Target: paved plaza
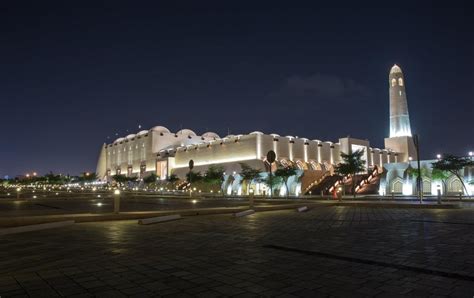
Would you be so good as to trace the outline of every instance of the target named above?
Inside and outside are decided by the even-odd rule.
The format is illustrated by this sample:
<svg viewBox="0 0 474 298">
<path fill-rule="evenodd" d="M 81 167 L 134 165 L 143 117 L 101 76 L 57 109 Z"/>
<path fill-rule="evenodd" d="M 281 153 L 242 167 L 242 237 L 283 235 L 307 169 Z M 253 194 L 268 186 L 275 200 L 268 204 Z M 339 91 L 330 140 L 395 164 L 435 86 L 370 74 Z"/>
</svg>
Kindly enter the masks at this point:
<svg viewBox="0 0 474 298">
<path fill-rule="evenodd" d="M 195 216 L 176 221 L 146 226 L 139 225 L 134 221 L 120 221 L 76 224 L 69 227 L 2 236 L 0 244 L 0 294 L 1 298 L 14 296 L 121 297 L 131 296 L 208 297 L 230 296 L 241 297 L 322 297 L 326 296 L 349 297 L 382 296 L 439 297 L 443 296 L 470 297 L 474 296 L 474 260 L 473 245 L 474 211 L 470 209 L 440 210 L 416 209 L 337 207 L 320 206 L 305 213 L 290 211 L 278 211 L 257 213 L 243 218 L 235 218 L 229 215 Z"/>
</svg>

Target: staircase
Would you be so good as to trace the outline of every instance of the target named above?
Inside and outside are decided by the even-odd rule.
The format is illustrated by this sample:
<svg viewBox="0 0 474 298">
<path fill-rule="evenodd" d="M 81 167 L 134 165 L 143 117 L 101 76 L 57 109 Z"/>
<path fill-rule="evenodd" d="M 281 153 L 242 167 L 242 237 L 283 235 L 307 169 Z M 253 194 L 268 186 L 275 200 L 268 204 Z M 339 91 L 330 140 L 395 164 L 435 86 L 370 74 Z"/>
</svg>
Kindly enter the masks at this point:
<svg viewBox="0 0 474 298">
<path fill-rule="evenodd" d="M 331 191 L 341 179 L 342 177 L 338 175 L 331 175 L 328 173 L 327 175 L 323 176 L 321 180 L 320 180 L 316 183 L 312 184 L 306 191 L 305 194 L 310 194 L 317 195 L 321 194 L 321 190 L 325 195 L 330 194 Z"/>
<path fill-rule="evenodd" d="M 367 177 L 363 179 L 357 184 L 356 189 L 356 193 L 359 194 L 376 194 L 378 193 L 381 175 L 379 173 L 377 169 L 374 169 L 370 175 L 367 175 Z"/>
</svg>

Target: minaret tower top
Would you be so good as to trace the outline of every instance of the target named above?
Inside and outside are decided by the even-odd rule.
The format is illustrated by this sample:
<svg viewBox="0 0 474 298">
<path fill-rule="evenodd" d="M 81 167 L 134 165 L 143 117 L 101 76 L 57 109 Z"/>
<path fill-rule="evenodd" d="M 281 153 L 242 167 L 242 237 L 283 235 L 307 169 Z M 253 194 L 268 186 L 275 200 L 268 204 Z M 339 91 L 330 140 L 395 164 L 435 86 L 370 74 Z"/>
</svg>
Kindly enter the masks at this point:
<svg viewBox="0 0 474 298">
<path fill-rule="evenodd" d="M 405 82 L 403 73 L 400 67 L 396 64 L 390 69 L 389 80 L 390 106 L 390 137 L 411 136 L 411 130 L 408 109 L 405 87 Z"/>
</svg>

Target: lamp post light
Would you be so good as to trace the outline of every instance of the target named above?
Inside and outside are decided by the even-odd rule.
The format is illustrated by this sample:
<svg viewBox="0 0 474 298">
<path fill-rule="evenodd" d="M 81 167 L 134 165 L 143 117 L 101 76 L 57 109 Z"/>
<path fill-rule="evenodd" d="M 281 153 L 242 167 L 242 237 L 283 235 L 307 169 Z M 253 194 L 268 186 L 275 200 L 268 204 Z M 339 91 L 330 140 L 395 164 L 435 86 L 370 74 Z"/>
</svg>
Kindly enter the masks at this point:
<svg viewBox="0 0 474 298">
<path fill-rule="evenodd" d="M 20 197 L 21 188 L 18 188 L 16 189 L 17 193 L 17 201 Z"/>
<path fill-rule="evenodd" d="M 114 212 L 115 214 L 119 214 L 120 210 L 120 195 L 121 193 L 119 189 L 115 189 L 114 192 Z"/>
<path fill-rule="evenodd" d="M 473 159 L 474 153 L 473 151 L 469 151 L 468 154 L 471 160 Z"/>
<path fill-rule="evenodd" d="M 441 154 L 437 154 L 436 157 L 439 161 L 441 158 Z"/>
<path fill-rule="evenodd" d="M 437 200 L 438 204 L 441 204 L 441 186 L 439 183 L 437 186 Z"/>
<path fill-rule="evenodd" d="M 254 190 L 251 188 L 249 191 L 249 207 L 251 210 L 254 206 Z"/>
</svg>

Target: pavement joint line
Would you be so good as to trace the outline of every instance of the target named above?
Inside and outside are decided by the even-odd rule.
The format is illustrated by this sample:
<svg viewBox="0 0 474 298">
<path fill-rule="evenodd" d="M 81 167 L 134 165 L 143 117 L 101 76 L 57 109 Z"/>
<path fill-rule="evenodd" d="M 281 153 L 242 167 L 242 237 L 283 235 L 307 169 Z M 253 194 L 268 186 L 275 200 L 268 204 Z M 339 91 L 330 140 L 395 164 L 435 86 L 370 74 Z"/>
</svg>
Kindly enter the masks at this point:
<svg viewBox="0 0 474 298">
<path fill-rule="evenodd" d="M 459 280 L 474 281 L 474 276 L 460 274 L 456 273 L 437 270 L 404 265 L 372 260 L 351 257 L 317 251 L 303 250 L 301 249 L 269 244 L 271 245 L 263 245 L 262 248 L 267 248 L 274 249 L 282 251 L 291 252 L 312 256 L 317 256 L 325 258 L 333 259 L 362 264 L 379 266 L 402 270 L 409 271 L 422 274 L 427 274 L 441 277 L 445 277 Z"/>
<path fill-rule="evenodd" d="M 69 226 L 74 224 L 76 222 L 73 220 L 67 220 L 65 221 L 57 221 L 53 222 L 36 224 L 21 226 L 0 229 L 0 235 L 4 235 L 21 233 L 28 232 L 38 231 L 48 229 L 64 227 Z"/>
<path fill-rule="evenodd" d="M 442 221 L 426 220 L 409 220 L 412 222 L 430 223 L 448 224 L 463 225 L 474 225 L 474 223 L 466 222 L 446 222 Z"/>
<path fill-rule="evenodd" d="M 48 205 L 47 204 L 35 203 L 35 205 L 48 208 L 57 209 L 64 210 L 68 210 L 60 207 Z"/>
</svg>

